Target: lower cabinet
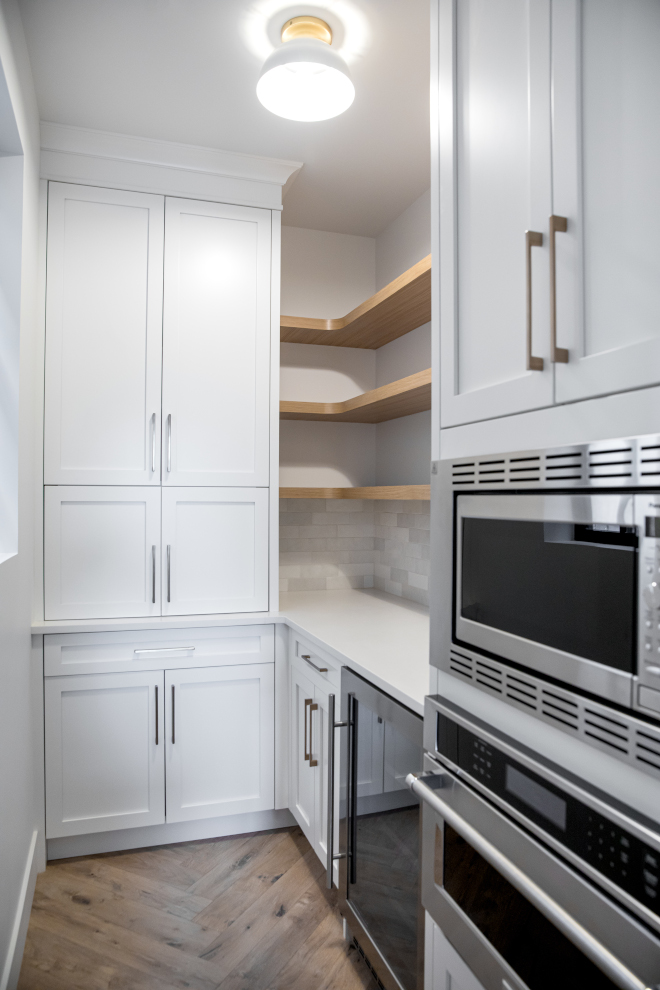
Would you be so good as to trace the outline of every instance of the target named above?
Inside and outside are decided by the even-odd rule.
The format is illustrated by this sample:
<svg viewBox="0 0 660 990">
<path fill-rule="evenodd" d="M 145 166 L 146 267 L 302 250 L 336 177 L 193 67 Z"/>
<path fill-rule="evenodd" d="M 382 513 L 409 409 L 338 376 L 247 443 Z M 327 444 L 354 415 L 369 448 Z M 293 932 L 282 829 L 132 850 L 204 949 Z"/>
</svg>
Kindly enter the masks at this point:
<svg viewBox="0 0 660 990">
<path fill-rule="evenodd" d="M 56 676 L 45 678 L 45 723 L 47 838 L 51 838 L 266 810 L 274 806 L 274 671 L 271 663 L 149 671 Z"/>
<path fill-rule="evenodd" d="M 440 928 L 427 916 L 424 990 L 484 990 L 483 986 L 446 938 Z"/>
</svg>

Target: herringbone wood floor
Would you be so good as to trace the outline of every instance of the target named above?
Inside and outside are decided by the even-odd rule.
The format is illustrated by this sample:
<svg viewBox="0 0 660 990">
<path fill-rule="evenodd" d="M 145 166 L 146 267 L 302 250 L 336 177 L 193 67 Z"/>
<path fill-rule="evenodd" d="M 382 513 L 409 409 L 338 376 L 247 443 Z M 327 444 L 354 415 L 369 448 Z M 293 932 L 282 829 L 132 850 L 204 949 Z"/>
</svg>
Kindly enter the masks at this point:
<svg viewBox="0 0 660 990">
<path fill-rule="evenodd" d="M 363 961 L 342 937 L 342 926 L 333 895 L 325 890 L 323 868 L 298 827 L 274 832 L 52 862 L 38 879 L 18 990 L 225 990 L 374 990 L 375 985 Z"/>
</svg>

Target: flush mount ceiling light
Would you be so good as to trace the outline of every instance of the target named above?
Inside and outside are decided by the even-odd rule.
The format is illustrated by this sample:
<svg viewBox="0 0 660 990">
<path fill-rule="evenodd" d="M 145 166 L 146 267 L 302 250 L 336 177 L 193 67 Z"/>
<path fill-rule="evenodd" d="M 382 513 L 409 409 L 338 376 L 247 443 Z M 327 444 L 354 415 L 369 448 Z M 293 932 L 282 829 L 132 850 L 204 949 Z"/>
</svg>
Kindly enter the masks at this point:
<svg viewBox="0 0 660 990">
<path fill-rule="evenodd" d="M 257 85 L 257 97 L 268 110 L 279 116 L 298 121 L 317 121 L 329 119 L 342 113 L 353 103 L 355 92 L 346 63 L 339 54 L 331 49 L 332 33 L 327 23 L 315 16 L 299 16 L 291 19 L 283 26 L 281 36 L 283 45 L 272 53 L 265 62 Z"/>
</svg>

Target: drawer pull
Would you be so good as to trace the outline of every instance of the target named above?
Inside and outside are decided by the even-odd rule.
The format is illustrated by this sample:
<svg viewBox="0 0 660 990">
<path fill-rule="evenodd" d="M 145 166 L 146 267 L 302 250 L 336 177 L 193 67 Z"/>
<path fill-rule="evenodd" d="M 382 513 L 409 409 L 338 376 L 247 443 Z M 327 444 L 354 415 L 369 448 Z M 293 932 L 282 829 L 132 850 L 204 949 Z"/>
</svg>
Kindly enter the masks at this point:
<svg viewBox="0 0 660 990">
<path fill-rule="evenodd" d="M 158 692 L 158 684 L 155 687 L 155 744 L 159 746 L 159 715 Z"/>
<path fill-rule="evenodd" d="M 307 749 L 308 727 L 308 708 L 313 704 L 313 699 L 305 699 L 304 706 L 304 759 L 307 761 L 311 760 L 311 753 L 308 753 Z"/>
<path fill-rule="evenodd" d="M 171 711 L 172 729 L 171 738 L 172 744 L 175 744 L 175 685 L 171 685 Z"/>
<path fill-rule="evenodd" d="M 311 703 L 309 709 L 310 713 L 309 718 L 309 764 L 311 768 L 318 766 L 318 760 L 313 759 L 312 749 L 313 743 L 312 714 L 313 712 L 318 710 L 318 703 Z"/>
<path fill-rule="evenodd" d="M 307 662 L 314 670 L 320 673 L 327 673 L 329 668 L 325 667 L 319 667 L 311 661 L 310 655 L 301 655 L 301 658 Z"/>
<path fill-rule="evenodd" d="M 140 649 L 134 649 L 134 655 L 153 654 L 163 654 L 185 652 L 191 652 L 195 650 L 195 646 L 180 646 L 182 647 L 162 648 Z"/>
</svg>

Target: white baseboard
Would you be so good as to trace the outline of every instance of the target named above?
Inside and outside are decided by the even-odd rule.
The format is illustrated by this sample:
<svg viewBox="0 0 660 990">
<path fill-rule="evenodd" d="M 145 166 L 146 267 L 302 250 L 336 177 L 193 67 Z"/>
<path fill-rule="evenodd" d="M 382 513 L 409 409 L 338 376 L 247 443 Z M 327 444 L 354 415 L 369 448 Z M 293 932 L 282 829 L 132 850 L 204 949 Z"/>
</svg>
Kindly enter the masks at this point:
<svg viewBox="0 0 660 990">
<path fill-rule="evenodd" d="M 18 983 L 28 925 L 40 859 L 38 852 L 39 831 L 35 830 L 32 836 L 26 862 L 15 918 L 5 962 L 0 981 L 0 990 L 15 990 Z"/>
<path fill-rule="evenodd" d="M 295 825 L 295 820 L 288 809 L 282 809 L 211 818 L 196 821 L 147 826 L 47 840 L 47 859 L 51 860 L 168 844 L 262 831 Z M 0 990 L 4 990 L 4 986 L 0 984 Z"/>
</svg>

